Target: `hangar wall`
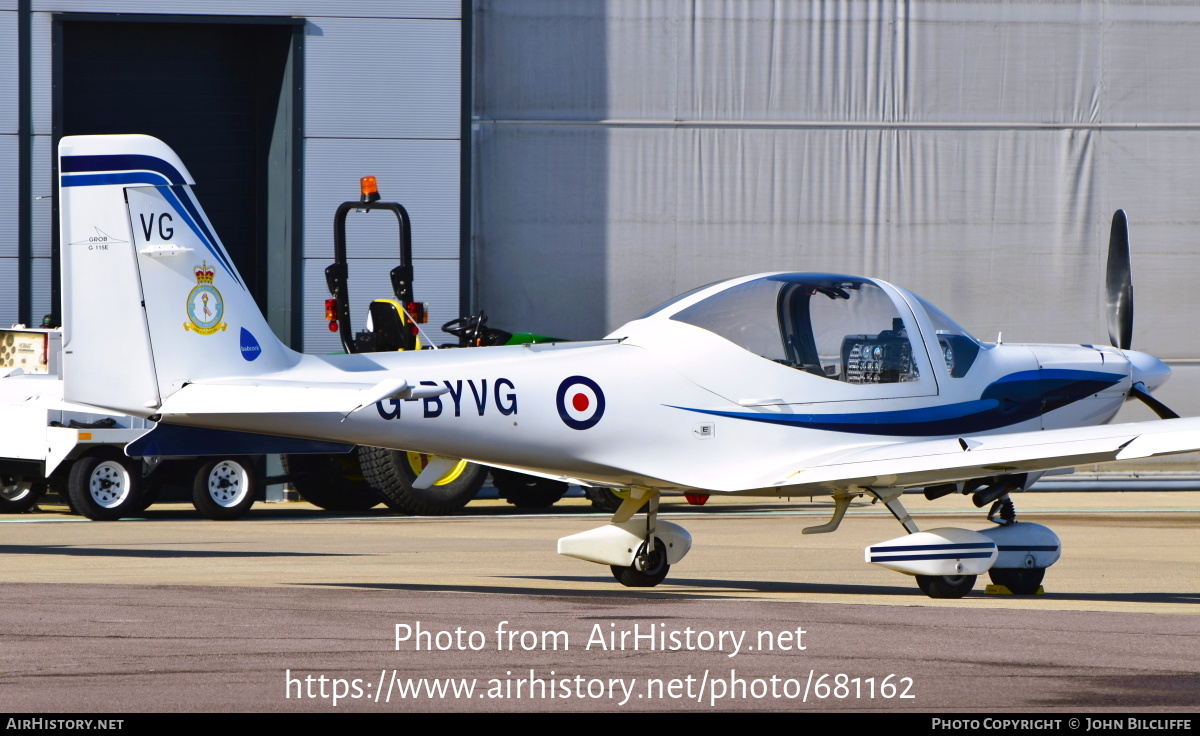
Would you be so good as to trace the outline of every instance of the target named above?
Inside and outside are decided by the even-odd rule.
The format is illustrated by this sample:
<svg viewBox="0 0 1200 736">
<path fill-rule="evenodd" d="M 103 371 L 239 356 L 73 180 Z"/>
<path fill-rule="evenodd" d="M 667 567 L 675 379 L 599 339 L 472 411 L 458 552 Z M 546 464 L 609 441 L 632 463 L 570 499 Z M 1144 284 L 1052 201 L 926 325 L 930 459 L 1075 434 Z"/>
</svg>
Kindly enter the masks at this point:
<svg viewBox="0 0 1200 736">
<path fill-rule="evenodd" d="M 691 0 L 592 0 L 567 4 L 544 0 L 478 0 L 475 7 L 475 301 L 509 325 L 573 338 L 598 337 L 676 293 L 722 278 L 761 271 L 812 270 L 859 273 L 896 281 L 933 301 L 983 340 L 1107 343 L 1102 291 L 1105 253 L 1112 212 L 1125 207 L 1131 221 L 1136 318 L 1134 346 L 1168 359 L 1177 374 L 1160 395 L 1183 414 L 1200 414 L 1200 334 L 1191 326 L 1200 314 L 1200 209 L 1200 7 L 1174 2 L 956 2 L 948 0 L 798 2 Z"/>
<path fill-rule="evenodd" d="M 412 216 L 417 298 L 431 303 L 431 321 L 440 323 L 459 315 L 461 80 L 461 0 L 386 0 L 352 7 L 333 0 L 30 0 L 34 197 L 52 194 L 52 30 L 54 13 L 97 14 L 134 14 L 144 19 L 172 15 L 219 16 L 292 16 L 304 18 L 303 245 L 298 266 L 303 272 L 303 296 L 295 294 L 293 308 L 302 310 L 304 349 L 310 353 L 340 350 L 336 335 L 327 331 L 322 308 L 327 293 L 322 271 L 332 258 L 332 216 L 339 202 L 357 198 L 359 176 L 376 175 L 384 197 L 403 203 Z M 353 223 L 350 230 L 352 294 L 356 317 L 364 319 L 368 298 L 392 295 L 387 273 L 396 263 L 395 227 L 381 215 Z M 17 321 L 17 181 L 12 175 L 0 183 L 0 323 Z M 33 316 L 50 313 L 51 200 L 47 197 L 33 202 Z M 0 93 L 15 102 L 18 81 L 17 0 L 0 0 L 0 61 Z M 0 167 L 17 172 L 18 116 L 15 103 L 0 111 Z M 196 195 L 205 202 L 206 182 L 199 181 Z"/>
</svg>

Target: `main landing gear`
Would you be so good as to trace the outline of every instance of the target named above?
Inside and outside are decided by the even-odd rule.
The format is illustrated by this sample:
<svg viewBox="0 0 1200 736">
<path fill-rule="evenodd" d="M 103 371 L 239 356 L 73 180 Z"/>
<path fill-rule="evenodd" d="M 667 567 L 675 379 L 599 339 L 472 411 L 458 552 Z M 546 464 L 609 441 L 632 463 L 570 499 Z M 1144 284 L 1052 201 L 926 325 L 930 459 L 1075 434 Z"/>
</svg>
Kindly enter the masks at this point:
<svg viewBox="0 0 1200 736">
<path fill-rule="evenodd" d="M 558 541 L 558 553 L 609 566 L 615 579 L 627 587 L 653 587 L 661 583 L 668 573 L 671 565 L 680 561 L 690 549 L 692 541 L 689 533 L 679 525 L 658 519 L 659 493 L 652 489 L 634 487 L 622 502 L 607 525 L 578 534 L 562 538 Z M 645 508 L 645 519 L 634 519 L 635 514 Z"/>
<path fill-rule="evenodd" d="M 1039 593 L 1046 568 L 1058 560 L 1061 553 L 1061 543 L 1053 531 L 1039 524 L 1016 521 L 1015 506 L 1008 492 L 1016 487 L 1007 487 L 1001 495 L 990 494 L 982 504 L 993 501 L 987 519 L 997 526 L 978 531 L 953 528 L 941 528 L 920 532 L 899 501 L 903 490 L 884 491 L 869 489 L 863 491 L 881 500 L 908 532 L 907 536 L 867 547 L 866 561 L 916 577 L 919 589 L 931 598 L 961 598 L 971 591 L 979 575 L 987 572 L 996 589 L 989 588 L 989 592 L 1029 595 Z"/>
</svg>

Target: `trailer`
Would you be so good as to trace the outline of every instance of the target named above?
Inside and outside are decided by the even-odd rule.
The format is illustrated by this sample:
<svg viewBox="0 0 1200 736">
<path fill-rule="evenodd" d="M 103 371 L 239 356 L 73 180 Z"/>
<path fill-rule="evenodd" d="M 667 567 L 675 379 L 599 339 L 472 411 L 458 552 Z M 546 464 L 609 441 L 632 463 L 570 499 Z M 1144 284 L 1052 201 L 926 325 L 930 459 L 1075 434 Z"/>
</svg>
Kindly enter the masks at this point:
<svg viewBox="0 0 1200 736">
<path fill-rule="evenodd" d="M 246 514 L 262 491 L 263 457 L 251 455 L 129 457 L 124 448 L 147 435 L 156 425 L 143 418 L 108 413 L 65 401 L 59 368 L 63 335 L 58 329 L 14 327 L 0 330 L 0 513 L 20 513 L 33 508 L 47 491 L 56 491 L 73 511 L 93 520 L 114 520 L 139 514 L 152 504 L 165 484 L 190 486 L 193 504 L 201 515 L 211 519 L 234 519 Z"/>
</svg>

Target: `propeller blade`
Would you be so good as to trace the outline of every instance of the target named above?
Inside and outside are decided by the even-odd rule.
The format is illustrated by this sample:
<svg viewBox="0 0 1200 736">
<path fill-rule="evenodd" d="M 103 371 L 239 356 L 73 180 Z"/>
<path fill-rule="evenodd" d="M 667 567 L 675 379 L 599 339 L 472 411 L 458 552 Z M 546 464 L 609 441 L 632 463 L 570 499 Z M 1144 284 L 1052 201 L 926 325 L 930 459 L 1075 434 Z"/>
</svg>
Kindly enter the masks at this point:
<svg viewBox="0 0 1200 736">
<path fill-rule="evenodd" d="M 1118 210 L 1114 213 L 1111 229 L 1107 264 L 1106 285 L 1106 297 L 1107 319 L 1110 341 L 1112 346 L 1125 350 L 1131 347 L 1133 324 L 1133 291 L 1130 266 L 1128 221 L 1124 210 Z"/>
<path fill-rule="evenodd" d="M 1133 386 L 1130 391 L 1129 396 L 1139 399 L 1162 419 L 1180 418 L 1178 414 L 1156 399 L 1146 390 L 1142 384 L 1138 383 Z"/>
</svg>

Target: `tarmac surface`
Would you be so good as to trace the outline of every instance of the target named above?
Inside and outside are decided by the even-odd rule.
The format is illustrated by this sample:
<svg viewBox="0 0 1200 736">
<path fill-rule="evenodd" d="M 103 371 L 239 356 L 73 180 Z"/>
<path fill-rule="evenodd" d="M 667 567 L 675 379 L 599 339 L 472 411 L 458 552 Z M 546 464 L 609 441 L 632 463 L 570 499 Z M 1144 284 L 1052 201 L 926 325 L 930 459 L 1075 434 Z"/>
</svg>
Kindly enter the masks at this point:
<svg viewBox="0 0 1200 736">
<path fill-rule="evenodd" d="M 1019 519 L 1051 526 L 1063 540 L 1064 557 L 1047 572 L 1043 596 L 987 595 L 985 575 L 962 600 L 932 600 L 919 593 L 911 578 L 863 562 L 863 547 L 903 535 L 902 529 L 882 507 L 856 503 L 836 533 L 802 536 L 800 529 L 827 521 L 830 503 L 721 499 L 699 508 L 668 499 L 663 514 L 693 533 L 694 549 L 656 589 L 624 589 L 604 567 L 555 555 L 555 539 L 605 523 L 583 499 L 566 499 L 545 512 L 526 514 L 499 501 L 476 501 L 454 517 L 400 517 L 378 510 L 354 515 L 324 513 L 304 503 L 258 504 L 245 518 L 227 523 L 203 520 L 186 504 L 157 505 L 140 520 L 89 522 L 48 503 L 37 513 L 0 517 L 1 689 L 4 710 L 23 713 L 713 711 L 976 713 L 1009 718 L 1042 713 L 1200 713 L 1200 491 L 1026 493 L 1017 497 Z M 983 513 L 958 496 L 931 502 L 911 496 L 906 505 L 921 527 L 986 527 Z"/>
</svg>

